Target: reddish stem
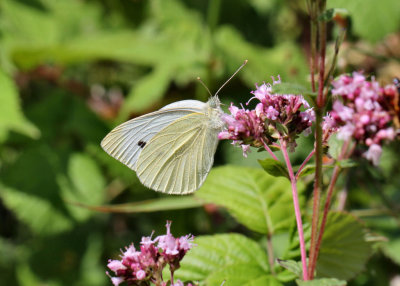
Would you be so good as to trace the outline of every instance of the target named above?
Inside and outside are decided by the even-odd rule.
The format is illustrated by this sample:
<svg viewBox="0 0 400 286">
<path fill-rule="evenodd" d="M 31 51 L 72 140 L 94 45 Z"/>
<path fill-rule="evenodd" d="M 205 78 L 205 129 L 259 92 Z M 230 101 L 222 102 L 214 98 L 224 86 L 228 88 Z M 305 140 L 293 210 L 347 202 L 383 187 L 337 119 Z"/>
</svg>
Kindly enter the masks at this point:
<svg viewBox="0 0 400 286">
<path fill-rule="evenodd" d="M 313 149 L 302 163 L 297 172 L 295 177 L 297 181 L 299 177 L 299 174 L 300 176 L 302 170 L 308 162 L 314 155 L 315 151 L 315 149 Z"/>
<path fill-rule="evenodd" d="M 326 223 L 327 217 L 329 210 L 333 193 L 334 187 L 338 178 L 341 169 L 340 167 L 336 165 L 333 171 L 333 172 L 329 186 L 327 192 L 327 196 L 324 207 L 322 220 L 320 225 L 318 237 L 315 248 L 315 256 L 313 260 L 310 259 L 309 264 L 310 262 L 309 267 L 310 273 L 314 273 L 319 252 Z M 343 160 L 341 159 L 346 158 L 346 154 L 350 141 L 347 141 L 343 144 L 342 149 L 340 155 L 338 156 L 338 160 Z"/>
<path fill-rule="evenodd" d="M 261 139 L 262 143 L 263 143 L 264 147 L 266 150 L 271 156 L 274 160 L 278 161 L 278 160 L 276 156 L 265 142 L 264 139 Z"/>
<path fill-rule="evenodd" d="M 302 266 L 303 274 L 303 279 L 304 281 L 308 280 L 307 264 L 306 257 L 307 257 L 304 238 L 303 228 L 301 214 L 300 210 L 296 180 L 287 150 L 286 141 L 281 139 L 280 142 L 281 146 L 281 150 L 283 154 L 288 171 L 291 184 L 293 200 L 296 220 L 299 238 L 301 255 Z"/>
</svg>

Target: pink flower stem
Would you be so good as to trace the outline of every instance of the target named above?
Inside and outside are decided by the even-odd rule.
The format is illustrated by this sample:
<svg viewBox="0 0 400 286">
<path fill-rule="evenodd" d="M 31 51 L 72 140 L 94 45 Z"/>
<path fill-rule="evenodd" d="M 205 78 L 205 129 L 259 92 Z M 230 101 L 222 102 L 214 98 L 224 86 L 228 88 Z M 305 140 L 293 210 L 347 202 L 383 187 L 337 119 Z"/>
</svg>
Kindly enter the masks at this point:
<svg viewBox="0 0 400 286">
<path fill-rule="evenodd" d="M 314 155 L 315 151 L 315 149 L 313 149 L 302 163 L 297 172 L 295 177 L 297 181 L 299 176 L 300 175 L 302 170 L 308 162 Z"/>
<path fill-rule="evenodd" d="M 270 154 L 273 159 L 277 161 L 278 160 L 274 153 L 272 151 L 269 147 L 265 142 L 264 139 L 261 139 L 262 142 L 266 151 Z"/>
<path fill-rule="evenodd" d="M 286 141 L 282 139 L 280 139 L 281 148 L 288 171 L 291 184 L 293 200 L 296 220 L 299 238 L 302 265 L 303 275 L 303 279 L 304 281 L 308 280 L 307 264 L 306 257 L 307 257 L 304 238 L 303 228 L 301 215 L 299 203 L 297 187 L 296 183 L 297 181 L 295 177 L 288 153 Z"/>
</svg>

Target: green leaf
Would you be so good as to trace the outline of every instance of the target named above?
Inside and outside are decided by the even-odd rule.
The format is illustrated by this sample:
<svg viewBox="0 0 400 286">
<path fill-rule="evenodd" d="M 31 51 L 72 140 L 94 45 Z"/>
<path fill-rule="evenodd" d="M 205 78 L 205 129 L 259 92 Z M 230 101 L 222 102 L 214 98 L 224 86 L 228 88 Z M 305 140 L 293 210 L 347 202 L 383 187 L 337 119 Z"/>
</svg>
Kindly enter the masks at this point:
<svg viewBox="0 0 400 286">
<path fill-rule="evenodd" d="M 304 86 L 299 84 L 294 83 L 282 82 L 283 83 L 276 84 L 272 86 L 272 92 L 276 94 L 288 94 L 303 95 L 307 95 L 315 97 L 317 95 L 316 92 L 313 92 Z"/>
<path fill-rule="evenodd" d="M 319 279 L 316 279 L 309 281 L 296 280 L 297 285 L 300 286 L 342 286 L 347 285 L 347 282 L 342 280 L 340 280 L 333 278 L 323 278 Z"/>
<path fill-rule="evenodd" d="M 225 281 L 224 286 L 240 286 L 244 285 L 259 286 L 279 286 L 283 285 L 275 277 L 268 273 L 257 265 L 253 264 L 235 264 L 227 266 L 218 269 L 210 275 L 208 277 L 206 280 L 206 285 L 213 285 L 218 286 L 222 285 L 222 282 Z"/>
<path fill-rule="evenodd" d="M 272 92 L 276 94 L 288 94 L 303 95 L 311 106 L 316 106 L 316 96 L 317 96 L 316 92 L 313 92 L 302 85 L 294 83 L 293 83 L 281 82 L 283 83 L 273 85 L 272 88 Z"/>
<path fill-rule="evenodd" d="M 388 257 L 394 262 L 398 265 L 400 265 L 400 240 L 398 237 L 397 239 L 393 239 L 383 245 L 383 253 Z"/>
<path fill-rule="evenodd" d="M 2 192 L 1 196 L 6 206 L 13 211 L 18 219 L 29 226 L 31 230 L 37 234 L 43 235 L 59 233 L 70 229 L 73 227 L 73 223 L 63 212 L 55 206 L 50 201 L 43 198 L 8 187 L 0 185 Z"/>
<path fill-rule="evenodd" d="M 137 202 L 131 203 L 111 205 L 99 206 L 92 206 L 84 204 L 76 204 L 92 210 L 104 212 L 116 212 L 131 213 L 152 212 L 172 210 L 185 209 L 199 207 L 203 205 L 202 201 L 197 198 L 193 196 L 183 196 L 181 197 L 169 197 L 156 199 Z"/>
<path fill-rule="evenodd" d="M 9 131 L 16 131 L 36 139 L 40 136 L 40 131 L 31 123 L 25 118 L 22 112 L 19 101 L 19 97 L 17 89 L 12 79 L 7 75 L 0 69 L 0 94 L 1 92 L 0 101 L 0 142 L 5 140 L 7 136 Z"/>
<path fill-rule="evenodd" d="M 377 2 L 374 0 L 354 0 L 350 1 L 346 0 L 331 0 L 327 2 L 328 8 L 343 8 L 349 11 L 351 15 L 354 33 L 370 41 L 375 42 L 383 38 L 386 35 L 398 31 L 400 20 L 400 1 L 396 0 L 387 0 L 379 2 L 379 13 L 377 13 Z"/>
<path fill-rule="evenodd" d="M 372 252 L 371 246 L 372 245 L 365 240 L 365 232 L 360 222 L 352 215 L 344 213 L 334 212 L 336 213 L 330 213 L 327 220 L 326 227 L 323 237 L 320 252 L 317 263 L 317 277 L 327 277 L 348 280 L 352 278 L 364 269 L 366 263 Z"/>
<path fill-rule="evenodd" d="M 71 202 L 81 202 L 85 204 L 97 205 L 102 203 L 104 201 L 105 189 L 105 182 L 100 170 L 93 159 L 87 155 L 76 153 L 70 156 L 68 168 L 69 183 L 64 176 L 60 175 L 58 177 L 58 182 L 61 187 L 63 199 L 70 203 Z M 81 221 L 87 220 L 93 213 L 93 212 L 83 208 L 77 207 L 72 204 L 68 204 L 67 206 L 72 215 L 78 220 Z"/>
<path fill-rule="evenodd" d="M 225 166 L 212 169 L 203 187 L 194 194 L 209 203 L 213 203 L 225 207 L 238 221 L 246 226 L 250 229 L 262 233 L 267 233 L 271 234 L 288 228 L 294 218 L 294 213 L 290 182 L 285 178 L 279 178 L 270 176 L 264 171 L 260 169 L 234 166 Z M 298 184 L 299 191 L 302 191 L 302 185 Z"/>
<path fill-rule="evenodd" d="M 308 175 L 314 174 L 316 168 L 314 164 L 308 164 L 302 169 L 299 175 L 299 177 L 302 177 Z M 323 169 L 330 169 L 334 167 L 334 165 L 328 164 L 322 166 Z"/>
<path fill-rule="evenodd" d="M 35 46 L 27 48 L 26 45 L 16 45 L 13 49 L 12 55 L 14 60 L 20 68 L 27 69 L 33 68 L 43 62 L 50 62 L 63 65 L 104 59 L 127 62 L 144 65 L 156 65 L 163 60 L 166 55 L 165 49 L 169 50 L 164 40 L 144 35 L 130 31 L 122 31 L 115 32 L 103 32 L 90 35 L 78 36 L 66 43 L 58 44 Z"/>
<path fill-rule="evenodd" d="M 292 260 L 285 260 L 277 259 L 277 262 L 283 267 L 293 273 L 298 277 L 302 277 L 302 272 L 303 274 L 302 268 L 302 264 L 299 260 L 299 262 Z"/>
<path fill-rule="evenodd" d="M 307 64 L 303 53 L 299 47 L 291 43 L 287 42 L 276 45 L 270 49 L 255 45 L 246 41 L 238 31 L 229 26 L 221 26 L 216 30 L 215 37 L 215 44 L 220 49 L 223 62 L 231 63 L 235 63 L 231 68 L 231 72 L 236 71 L 238 62 L 243 62 L 246 58 L 249 61 L 245 68 L 239 74 L 249 85 L 254 86 L 254 82 L 262 82 L 269 78 L 268 74 L 279 75 L 286 81 L 304 79 L 308 73 Z M 288 64 L 282 65 L 283 62 Z M 295 69 L 295 73 L 291 72 Z"/>
<path fill-rule="evenodd" d="M 343 140 L 338 139 L 336 134 L 334 134 L 329 138 L 328 142 L 328 146 L 329 146 L 328 152 L 330 156 L 337 160 L 342 150 L 344 142 Z"/>
<path fill-rule="evenodd" d="M 259 163 L 266 172 L 271 175 L 275 177 L 279 177 L 280 176 L 285 177 L 289 179 L 289 177 L 288 172 L 286 167 L 281 161 L 272 159 L 273 158 L 267 158 L 263 160 L 258 160 Z"/>
<path fill-rule="evenodd" d="M 165 93 L 169 85 L 171 79 L 174 74 L 174 71 L 172 67 L 168 65 L 157 66 L 153 72 L 144 77 L 133 87 L 126 100 L 121 111 L 121 115 L 124 120 L 128 116 L 130 112 L 134 112 L 138 113 L 149 107 L 161 99 Z"/>
<path fill-rule="evenodd" d="M 355 160 L 350 159 L 346 159 L 344 160 L 340 160 L 336 162 L 336 165 L 340 166 L 342 168 L 351 168 L 357 166 L 357 162 L 353 161 Z"/>
<path fill-rule="evenodd" d="M 197 245 L 187 253 L 181 263 L 181 267 L 176 273 L 177 278 L 182 280 L 201 281 L 206 281 L 209 277 L 214 281 L 219 280 L 219 275 L 213 273 L 218 273 L 222 267 L 226 269 L 235 265 L 249 266 L 256 269 L 257 273 L 269 274 L 268 258 L 264 250 L 254 241 L 239 234 L 220 234 L 218 235 L 196 237 L 194 243 Z M 244 280 L 246 276 L 240 278 Z"/>
<path fill-rule="evenodd" d="M 42 146 L 38 148 L 32 148 L 27 149 L 21 154 L 13 165 L 8 166 L 0 173 L 1 185 L 1 190 L 0 195 L 7 208 L 12 211 L 19 220 L 25 224 L 37 235 L 56 234 L 71 229 L 75 223 L 66 210 L 63 201 L 59 193 L 60 189 L 56 179 L 57 176 L 56 163 L 59 159 L 56 153 L 49 148 Z M 29 175 L 28 179 L 20 179 L 27 174 Z"/>
</svg>

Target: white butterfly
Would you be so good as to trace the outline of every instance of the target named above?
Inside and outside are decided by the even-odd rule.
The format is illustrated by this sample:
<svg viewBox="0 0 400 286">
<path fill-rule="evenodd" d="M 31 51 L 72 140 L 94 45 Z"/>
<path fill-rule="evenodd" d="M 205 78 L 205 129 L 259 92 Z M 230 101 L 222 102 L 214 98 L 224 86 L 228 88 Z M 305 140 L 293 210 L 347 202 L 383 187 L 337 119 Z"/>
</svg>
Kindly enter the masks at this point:
<svg viewBox="0 0 400 286">
<path fill-rule="evenodd" d="M 135 118 L 120 125 L 114 129 L 102 140 L 101 145 L 106 152 L 135 171 L 142 184 L 154 190 L 171 194 L 184 194 L 191 193 L 200 188 L 207 176 L 213 164 L 213 159 L 218 142 L 218 134 L 225 124 L 221 118 L 222 112 L 218 96 L 213 96 L 206 103 L 195 100 L 183 100 L 168 105 L 157 111 Z"/>
<path fill-rule="evenodd" d="M 206 103 L 195 100 L 183 100 L 168 105 L 157 111 L 135 118 L 116 127 L 102 140 L 101 145 L 106 152 L 135 171 L 142 184 L 156 191 L 172 194 L 186 194 L 194 192 L 202 186 L 213 164 L 214 156 L 218 143 L 218 134 L 225 124 L 221 117 L 223 113 L 220 107 L 220 102 L 217 95 L 222 88 L 247 62 L 247 61 L 236 71 Z"/>
</svg>

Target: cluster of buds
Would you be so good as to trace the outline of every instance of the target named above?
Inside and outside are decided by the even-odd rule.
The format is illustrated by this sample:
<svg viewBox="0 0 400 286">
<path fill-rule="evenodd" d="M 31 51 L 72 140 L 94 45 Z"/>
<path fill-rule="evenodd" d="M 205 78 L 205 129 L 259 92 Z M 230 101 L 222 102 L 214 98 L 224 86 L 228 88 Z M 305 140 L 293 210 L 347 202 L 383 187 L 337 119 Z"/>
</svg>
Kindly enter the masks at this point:
<svg viewBox="0 0 400 286">
<path fill-rule="evenodd" d="M 224 139 L 233 140 L 233 143 L 242 147 L 244 156 L 246 156 L 250 146 L 259 148 L 266 145 L 270 145 L 279 140 L 285 140 L 292 152 L 296 146 L 296 140 L 299 134 L 305 131 L 310 133 L 312 123 L 315 119 L 315 115 L 313 110 L 301 95 L 287 94 L 272 94 L 272 85 L 281 83 L 279 76 L 277 81 L 273 80 L 273 84 L 265 83 L 260 86 L 256 86 L 256 90 L 251 92 L 254 96 L 247 104 L 253 99 L 259 100 L 254 110 L 248 110 L 243 107 L 239 108 L 231 104 L 229 110 L 231 114 L 224 114 L 222 119 L 226 122 L 227 128 L 219 133 L 219 139 Z M 307 109 L 303 111 L 300 109 Z"/>
<path fill-rule="evenodd" d="M 169 265 L 171 273 L 170 285 L 175 286 L 184 286 L 183 282 L 178 280 L 174 283 L 173 278 L 173 274 L 180 266 L 180 262 L 186 254 L 188 250 L 192 248 L 193 236 L 191 235 L 182 236 L 179 238 L 175 238 L 170 231 L 171 222 L 167 222 L 166 226 L 167 230 L 167 234 L 159 236 L 154 239 L 150 237 L 143 237 L 141 241 L 140 250 L 136 250 L 133 244 L 123 250 L 120 260 L 109 260 L 107 267 L 113 271 L 116 276 L 112 278 L 108 273 L 114 286 L 117 286 L 123 282 L 127 282 L 130 285 L 147 285 L 151 282 L 157 285 L 168 285 L 163 281 L 162 272 L 165 267 Z M 192 286 L 189 282 L 188 286 Z"/>
<path fill-rule="evenodd" d="M 340 128 L 338 132 L 338 138 L 344 140 L 348 140 L 352 138 L 358 143 L 366 145 L 369 149 L 362 155 L 376 165 L 380 162 L 379 161 L 382 151 L 382 143 L 395 139 L 395 132 L 391 125 L 393 119 L 387 107 L 386 100 L 388 96 L 397 92 L 395 85 L 390 85 L 382 88 L 374 79 L 367 81 L 364 75 L 355 71 L 351 76 L 347 75 L 343 75 L 333 82 L 332 96 L 337 96 L 342 98 L 342 100 L 335 100 L 333 104 L 333 109 L 330 113 L 335 125 Z"/>
</svg>

